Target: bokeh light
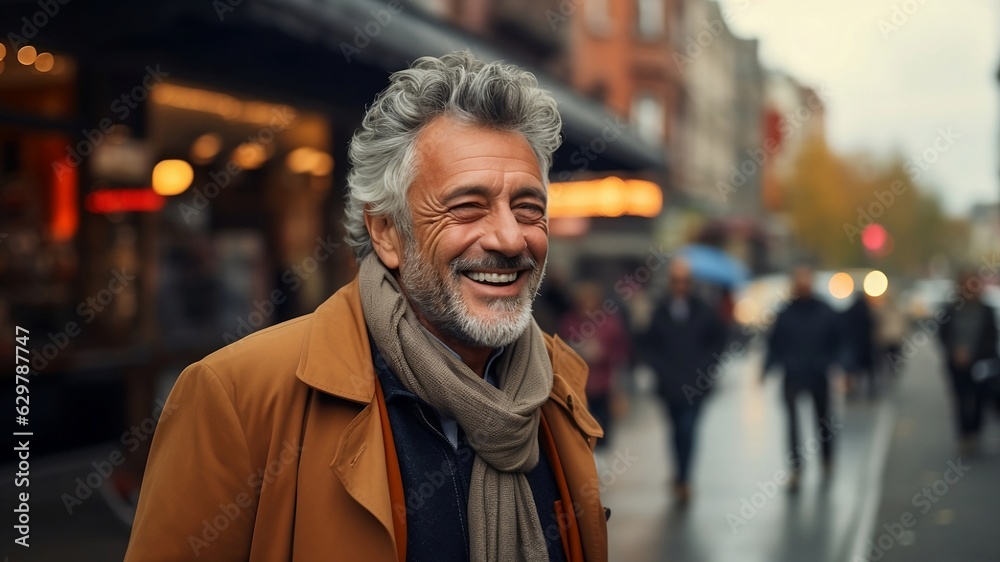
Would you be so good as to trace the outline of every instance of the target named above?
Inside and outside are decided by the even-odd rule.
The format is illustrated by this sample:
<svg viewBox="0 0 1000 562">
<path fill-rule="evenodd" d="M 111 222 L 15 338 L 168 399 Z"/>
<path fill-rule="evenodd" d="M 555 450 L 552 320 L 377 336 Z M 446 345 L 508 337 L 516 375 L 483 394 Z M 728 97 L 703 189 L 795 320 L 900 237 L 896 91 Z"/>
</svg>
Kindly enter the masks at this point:
<svg viewBox="0 0 1000 562">
<path fill-rule="evenodd" d="M 198 164 L 208 164 L 218 155 L 222 148 L 222 139 L 220 135 L 213 132 L 200 135 L 192 144 L 191 149 L 191 156 L 193 161 Z"/>
<path fill-rule="evenodd" d="M 863 287 L 866 294 L 872 297 L 878 297 L 885 293 L 888 288 L 889 283 L 886 274 L 878 270 L 873 270 L 866 275 L 863 282 Z"/>
<path fill-rule="evenodd" d="M 45 52 L 45 53 L 38 54 L 34 62 L 34 66 L 39 72 L 46 73 L 52 70 L 54 66 L 55 60 L 54 56 L 50 53 Z"/>
<path fill-rule="evenodd" d="M 862 233 L 862 243 L 866 249 L 872 252 L 878 252 L 884 248 L 887 238 L 887 233 L 884 227 L 876 223 L 874 223 L 865 227 Z"/>
<path fill-rule="evenodd" d="M 159 195 L 168 196 L 180 194 L 190 187 L 194 177 L 194 173 L 190 164 L 183 160 L 165 160 L 160 162 L 154 167 L 152 175 L 152 186 L 154 191 Z"/>
<path fill-rule="evenodd" d="M 34 46 L 24 46 L 18 51 L 17 56 L 18 61 L 22 64 L 27 66 L 32 65 L 35 61 L 37 57 L 37 52 Z"/>
<path fill-rule="evenodd" d="M 834 275 L 831 278 L 828 286 L 830 294 L 837 299 L 842 299 L 846 298 L 852 294 L 854 290 L 854 282 L 852 277 L 848 274 L 844 272 L 839 272 Z"/>
</svg>

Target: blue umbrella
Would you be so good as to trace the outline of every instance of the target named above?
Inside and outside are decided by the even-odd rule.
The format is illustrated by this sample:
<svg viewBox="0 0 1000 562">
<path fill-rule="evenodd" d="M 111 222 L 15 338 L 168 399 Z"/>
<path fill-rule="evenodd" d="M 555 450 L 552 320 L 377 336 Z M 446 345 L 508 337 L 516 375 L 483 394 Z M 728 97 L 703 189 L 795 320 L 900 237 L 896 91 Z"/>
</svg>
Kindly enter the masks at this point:
<svg viewBox="0 0 1000 562">
<path fill-rule="evenodd" d="M 680 250 L 680 254 L 690 265 L 692 276 L 697 279 L 727 287 L 738 287 L 748 280 L 748 272 L 745 266 L 734 258 L 719 249 L 703 245 L 689 245 Z"/>
</svg>

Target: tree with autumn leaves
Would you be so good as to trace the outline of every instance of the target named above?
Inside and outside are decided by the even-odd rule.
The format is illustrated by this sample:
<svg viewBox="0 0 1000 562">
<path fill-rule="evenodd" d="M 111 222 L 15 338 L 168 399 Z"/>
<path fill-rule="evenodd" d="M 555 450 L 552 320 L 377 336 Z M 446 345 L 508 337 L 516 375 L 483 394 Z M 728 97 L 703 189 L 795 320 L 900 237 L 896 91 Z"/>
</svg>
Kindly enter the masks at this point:
<svg viewBox="0 0 1000 562">
<path fill-rule="evenodd" d="M 834 153 L 821 136 L 815 136 L 806 140 L 789 176 L 781 182 L 783 209 L 789 220 L 795 252 L 817 257 L 822 268 L 874 267 L 898 273 L 920 275 L 933 256 L 947 254 L 959 245 L 964 231 L 962 222 L 946 216 L 937 198 L 907 173 L 904 160 L 897 155 L 885 161 L 877 161 L 863 154 L 846 157 Z M 867 240 L 869 249 L 863 241 L 866 226 L 874 223 L 883 227 L 885 236 Z"/>
</svg>

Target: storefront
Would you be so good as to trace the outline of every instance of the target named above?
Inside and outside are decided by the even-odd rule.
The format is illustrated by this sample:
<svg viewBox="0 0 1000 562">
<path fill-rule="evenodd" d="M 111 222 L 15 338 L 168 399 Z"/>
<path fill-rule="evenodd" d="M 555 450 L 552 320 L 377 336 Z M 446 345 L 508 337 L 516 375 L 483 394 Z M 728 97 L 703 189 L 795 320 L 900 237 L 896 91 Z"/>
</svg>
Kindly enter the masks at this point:
<svg viewBox="0 0 1000 562">
<path fill-rule="evenodd" d="M 4 39 L 0 96 L 0 330 L 19 324 L 32 330 L 38 385 L 49 385 L 47 413 L 37 422 L 66 437 L 46 444 L 54 449 L 104 440 L 132 421 L 144 419 L 182 366 L 253 331 L 310 310 L 354 275 L 353 259 L 341 240 L 347 142 L 375 93 L 385 86 L 387 75 L 422 54 L 439 54 L 466 46 L 485 59 L 505 58 L 503 53 L 442 22 L 410 12 L 395 14 L 391 31 L 379 32 L 345 57 L 341 44 L 354 45 L 356 32 L 382 4 L 360 0 L 301 3 L 255 0 L 232 3 L 220 15 L 211 2 L 115 2 L 65 3 L 41 25 Z M 542 74 L 539 80 L 558 97 L 567 139 L 554 161 L 553 179 L 572 179 L 612 171 L 649 171 L 665 175 L 664 157 L 624 130 L 583 161 L 573 155 L 594 143 L 613 120 L 601 107 Z M 38 3 L 0 0 L 0 20 L 32 22 Z"/>
</svg>

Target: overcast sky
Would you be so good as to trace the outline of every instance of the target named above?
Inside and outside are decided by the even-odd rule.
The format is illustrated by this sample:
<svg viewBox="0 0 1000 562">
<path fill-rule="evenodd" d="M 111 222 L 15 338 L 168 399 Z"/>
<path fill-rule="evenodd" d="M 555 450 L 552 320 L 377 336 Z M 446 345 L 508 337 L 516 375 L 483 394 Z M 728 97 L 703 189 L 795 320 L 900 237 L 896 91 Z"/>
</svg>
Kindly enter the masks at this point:
<svg viewBox="0 0 1000 562">
<path fill-rule="evenodd" d="M 939 191 L 948 211 L 965 214 L 972 204 L 1000 199 L 1000 85 L 996 77 L 1000 62 L 1000 0 L 718 0 L 721 6 L 730 10 L 729 26 L 737 36 L 760 38 L 760 56 L 765 67 L 785 71 L 806 84 L 829 90 L 827 136 L 837 150 L 846 153 L 864 149 L 886 156 L 895 151 L 911 159 L 933 146 L 940 130 L 957 137 L 918 180 Z"/>
</svg>

